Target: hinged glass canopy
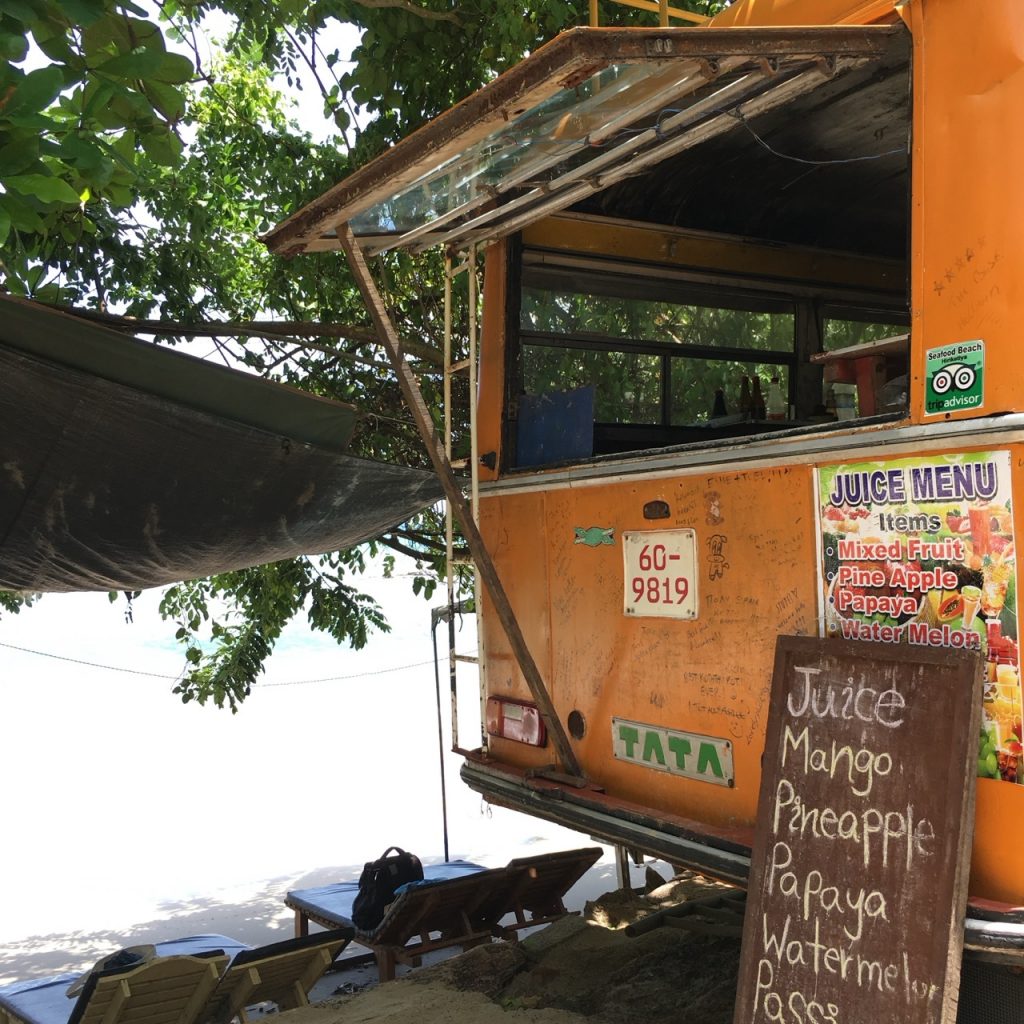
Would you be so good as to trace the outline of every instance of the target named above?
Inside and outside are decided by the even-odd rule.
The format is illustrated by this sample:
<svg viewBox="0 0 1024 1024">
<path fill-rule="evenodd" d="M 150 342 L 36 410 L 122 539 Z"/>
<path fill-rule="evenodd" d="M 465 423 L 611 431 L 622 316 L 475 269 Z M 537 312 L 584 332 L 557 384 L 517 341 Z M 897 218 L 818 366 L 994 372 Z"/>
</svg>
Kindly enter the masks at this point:
<svg viewBox="0 0 1024 1024">
<path fill-rule="evenodd" d="M 864 89 L 868 108 L 879 105 L 879 81 L 894 95 L 880 98 L 883 106 L 906 103 L 909 37 L 901 26 L 767 28 L 576 29 L 562 35 L 359 170 L 271 231 L 265 240 L 274 251 L 284 253 L 338 249 L 337 227 L 346 222 L 369 255 L 398 247 L 418 251 L 437 244 L 463 245 L 496 239 L 651 168 L 706 141 L 730 133 L 757 138 L 759 120 L 789 103 L 822 89 L 834 96 Z M 907 157 L 904 148 L 877 155 Z"/>
</svg>

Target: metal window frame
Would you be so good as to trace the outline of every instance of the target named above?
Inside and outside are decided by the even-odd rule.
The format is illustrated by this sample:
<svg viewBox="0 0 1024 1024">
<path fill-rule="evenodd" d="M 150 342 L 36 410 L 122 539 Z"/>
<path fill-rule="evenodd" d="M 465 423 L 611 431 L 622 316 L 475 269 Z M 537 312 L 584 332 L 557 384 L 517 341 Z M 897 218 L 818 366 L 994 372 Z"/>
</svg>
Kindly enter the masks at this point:
<svg viewBox="0 0 1024 1024">
<path fill-rule="evenodd" d="M 747 116 L 782 105 L 794 96 L 813 89 L 839 71 L 883 58 L 907 31 L 900 25 L 841 26 L 620 29 L 577 28 L 561 34 L 504 74 L 416 131 L 271 230 L 263 239 L 274 252 L 282 255 L 341 248 L 340 229 L 356 215 L 397 194 L 445 162 L 557 92 L 574 87 L 610 65 L 639 64 L 661 66 L 687 59 L 713 80 L 724 67 L 746 62 L 757 81 L 755 90 L 731 102 L 747 104 Z M 453 229 L 418 234 L 408 245 L 416 252 L 441 242 L 461 245 L 502 237 L 627 175 L 736 126 L 728 111 L 715 110 L 694 126 L 682 110 L 678 126 L 663 122 L 641 155 L 633 144 L 618 145 L 614 162 L 597 174 L 582 167 L 552 188 L 545 186 L 527 193 L 510 217 L 484 213 Z M 400 245 L 399 237 L 361 237 L 357 243 L 371 253 Z"/>
<path fill-rule="evenodd" d="M 862 292 L 859 300 L 851 295 L 837 295 L 827 286 L 810 287 L 795 282 L 745 280 L 739 285 L 712 271 L 705 275 L 692 272 L 661 279 L 656 287 L 666 302 L 676 301 L 673 291 L 686 296 L 683 304 L 752 312 L 775 312 L 784 306 L 793 312 L 794 342 L 792 351 L 706 346 L 685 346 L 642 339 L 629 339 L 591 334 L 564 334 L 521 327 L 521 301 L 526 269 L 538 250 L 524 246 L 518 236 L 510 248 L 508 293 L 514 300 L 507 311 L 503 472 L 516 470 L 515 440 L 518 416 L 517 397 L 523 386 L 522 353 L 524 345 L 591 351 L 625 352 L 657 356 L 662 358 L 661 405 L 658 418 L 648 423 L 616 422 L 615 426 L 671 427 L 671 396 L 670 363 L 672 358 L 725 359 L 789 367 L 788 401 L 800 407 L 808 404 L 810 395 L 821 388 L 821 368 L 806 363 L 808 352 L 821 350 L 824 322 L 828 314 L 840 309 L 844 314 L 864 313 L 870 323 L 872 314 L 884 314 L 909 320 L 909 310 L 882 302 L 873 292 Z M 644 264 L 559 253 L 557 266 L 563 265 L 582 275 L 627 282 L 633 276 L 644 280 L 651 269 Z M 808 379 L 815 376 L 816 387 Z"/>
</svg>

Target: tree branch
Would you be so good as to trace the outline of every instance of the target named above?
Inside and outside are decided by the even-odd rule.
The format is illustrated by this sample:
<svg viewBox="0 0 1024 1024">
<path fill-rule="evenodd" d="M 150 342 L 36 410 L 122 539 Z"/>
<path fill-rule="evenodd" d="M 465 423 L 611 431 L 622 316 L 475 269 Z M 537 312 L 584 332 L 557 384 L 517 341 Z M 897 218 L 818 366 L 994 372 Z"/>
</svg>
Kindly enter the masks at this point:
<svg viewBox="0 0 1024 1024">
<path fill-rule="evenodd" d="M 47 304 L 65 313 L 105 324 L 115 329 L 166 336 L 247 336 L 282 339 L 290 335 L 304 337 L 335 337 L 366 344 L 381 345 L 374 329 L 354 325 L 313 323 L 301 321 L 258 320 L 250 321 L 211 321 L 195 324 L 158 320 L 146 320 L 55 304 Z M 443 365 L 443 354 L 429 345 L 407 338 L 402 338 L 402 348 L 410 354 L 438 366 Z M 334 356 L 346 357 L 346 353 L 310 342 L 301 342 L 303 346 Z M 366 361 L 371 365 L 379 365 L 374 361 Z M 353 357 L 359 362 L 362 357 Z"/>
<path fill-rule="evenodd" d="M 408 0 L 353 0 L 357 5 L 372 9 L 397 9 L 405 11 L 425 20 L 440 21 L 447 21 L 461 27 L 463 22 L 456 14 L 449 12 L 439 12 L 420 7 Z"/>
<path fill-rule="evenodd" d="M 378 539 L 378 542 L 395 551 L 421 561 L 429 556 L 422 551 L 418 551 L 403 544 L 394 537 L 385 536 Z"/>
</svg>

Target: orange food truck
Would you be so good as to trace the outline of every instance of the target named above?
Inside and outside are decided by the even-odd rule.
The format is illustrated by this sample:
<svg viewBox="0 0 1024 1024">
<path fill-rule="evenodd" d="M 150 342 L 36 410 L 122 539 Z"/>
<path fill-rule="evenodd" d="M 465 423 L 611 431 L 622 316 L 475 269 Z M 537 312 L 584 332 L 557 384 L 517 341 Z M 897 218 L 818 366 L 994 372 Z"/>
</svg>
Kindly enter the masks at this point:
<svg viewBox="0 0 1024 1024">
<path fill-rule="evenodd" d="M 986 666 L 965 949 L 1004 966 L 1024 960 L 1024 802 L 1015 537 L 1024 527 L 1024 367 L 1017 315 L 1024 315 L 1024 106 L 1024 3 L 1008 0 L 739 0 L 717 17 L 665 28 L 578 28 L 561 35 L 280 224 L 266 239 L 277 253 L 345 249 L 443 476 L 452 471 L 367 270 L 365 257 L 400 248 L 416 253 L 437 246 L 469 267 L 473 318 L 476 254 L 484 267 L 480 320 L 469 323 L 470 349 L 449 357 L 448 376 L 467 371 L 474 403 L 469 473 L 449 496 L 478 566 L 482 744 L 464 752 L 463 781 L 488 799 L 636 851 L 743 883 L 749 870 L 776 637 L 785 633 L 981 652 Z M 921 736 L 918 756 L 941 764 L 944 754 Z"/>
</svg>

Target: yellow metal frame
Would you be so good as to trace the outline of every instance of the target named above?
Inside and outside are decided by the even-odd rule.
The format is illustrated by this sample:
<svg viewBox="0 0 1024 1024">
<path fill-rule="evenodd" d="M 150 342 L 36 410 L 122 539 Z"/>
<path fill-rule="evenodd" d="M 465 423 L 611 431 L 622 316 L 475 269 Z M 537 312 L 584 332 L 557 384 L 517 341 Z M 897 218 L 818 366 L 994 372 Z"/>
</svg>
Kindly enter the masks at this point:
<svg viewBox="0 0 1024 1024">
<path fill-rule="evenodd" d="M 621 0 L 611 0 L 619 5 L 658 14 L 660 27 L 669 27 L 671 18 L 695 24 L 702 25 L 710 22 L 708 17 L 669 6 L 667 0 Z M 598 0 L 590 0 L 589 8 L 590 12 L 590 27 L 599 27 L 599 5 Z"/>
<path fill-rule="evenodd" d="M 446 254 L 444 266 L 444 446 L 447 459 L 455 468 L 470 469 L 470 507 L 474 522 L 479 523 L 479 452 L 477 423 L 478 321 L 479 290 L 477 250 L 475 245 L 470 245 L 461 263 L 456 264 L 450 254 Z M 455 750 L 460 749 L 455 675 L 458 661 L 477 664 L 479 674 L 481 663 L 476 656 L 457 653 L 454 646 L 454 619 L 456 600 L 454 534 L 454 516 L 451 503 L 447 501 L 445 517 L 447 599 L 449 611 L 449 657 L 450 661 L 452 745 Z M 452 405 L 452 380 L 459 373 L 468 374 L 470 402 L 470 454 L 468 459 L 453 460 L 453 441 L 454 421 Z M 467 355 L 465 359 L 453 359 L 453 282 L 462 272 L 468 275 L 468 292 Z M 479 677 L 481 741 L 486 746 L 486 731 L 482 727 L 486 697 L 481 673 Z M 474 609 L 480 609 L 481 583 L 478 567 L 472 562 L 474 572 Z M 481 619 L 477 616 L 479 638 Z"/>
</svg>

